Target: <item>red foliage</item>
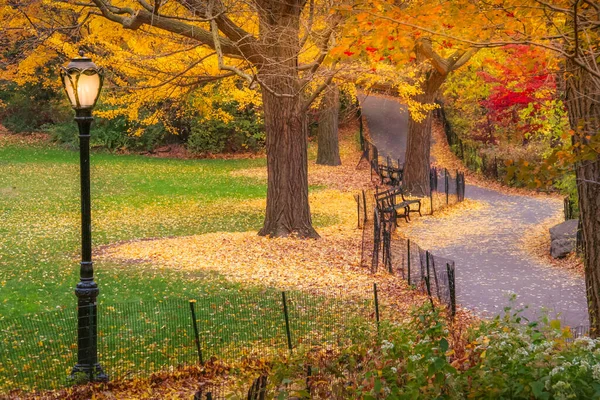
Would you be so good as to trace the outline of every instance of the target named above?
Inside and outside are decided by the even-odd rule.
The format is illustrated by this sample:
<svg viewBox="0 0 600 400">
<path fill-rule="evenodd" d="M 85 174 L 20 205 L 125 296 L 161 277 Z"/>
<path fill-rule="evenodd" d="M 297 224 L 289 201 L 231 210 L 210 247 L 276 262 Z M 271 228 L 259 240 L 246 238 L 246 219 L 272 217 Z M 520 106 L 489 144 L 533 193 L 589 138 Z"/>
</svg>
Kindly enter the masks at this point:
<svg viewBox="0 0 600 400">
<path fill-rule="evenodd" d="M 483 71 L 478 74 L 485 82 L 492 85 L 490 93 L 486 99 L 481 101 L 481 105 L 486 109 L 490 121 L 500 126 L 517 126 L 519 121 L 519 112 L 532 105 L 533 112 L 539 110 L 542 102 L 552 99 L 556 86 L 554 75 L 548 73 L 546 61 L 544 55 L 539 49 L 522 45 L 512 45 L 505 48 L 507 59 L 501 61 L 493 59 L 487 61 L 493 73 Z M 519 129 L 521 134 L 536 130 L 536 126 L 520 124 Z"/>
</svg>

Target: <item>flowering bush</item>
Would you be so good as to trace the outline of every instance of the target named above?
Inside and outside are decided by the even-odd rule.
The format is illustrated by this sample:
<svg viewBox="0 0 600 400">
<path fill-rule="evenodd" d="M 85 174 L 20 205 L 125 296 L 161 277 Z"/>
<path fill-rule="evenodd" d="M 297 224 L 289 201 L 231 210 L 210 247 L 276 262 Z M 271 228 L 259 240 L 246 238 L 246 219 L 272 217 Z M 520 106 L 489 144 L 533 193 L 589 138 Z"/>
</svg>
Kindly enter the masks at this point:
<svg viewBox="0 0 600 400">
<path fill-rule="evenodd" d="M 485 321 L 463 333 L 454 326 L 448 326 L 440 313 L 426 307 L 415 311 L 411 319 L 400 324 L 382 324 L 377 339 L 354 341 L 353 345 L 330 351 L 326 357 L 321 352 L 318 357 L 305 355 L 293 362 L 295 368 L 276 364 L 274 368 L 278 371 L 273 383 L 278 388 L 279 398 L 287 398 L 291 395 L 308 399 L 308 389 L 298 389 L 307 365 L 311 365 L 312 373 L 309 382 L 311 398 L 354 399 L 452 399 L 475 398 L 548 399 L 587 399 L 600 398 L 600 341 L 585 337 L 573 340 L 570 328 L 561 328 L 560 323 L 544 318 L 538 322 L 524 323 L 518 312 L 490 321 Z"/>
</svg>

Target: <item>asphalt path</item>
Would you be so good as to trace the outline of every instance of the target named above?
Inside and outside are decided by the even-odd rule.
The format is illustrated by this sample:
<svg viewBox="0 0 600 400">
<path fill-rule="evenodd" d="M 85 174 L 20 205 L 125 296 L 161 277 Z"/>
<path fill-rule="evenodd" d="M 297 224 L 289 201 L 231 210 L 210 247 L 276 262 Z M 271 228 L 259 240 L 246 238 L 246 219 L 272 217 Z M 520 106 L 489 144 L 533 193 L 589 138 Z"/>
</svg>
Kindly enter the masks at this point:
<svg viewBox="0 0 600 400">
<path fill-rule="evenodd" d="M 526 307 L 522 314 L 530 320 L 544 315 L 560 319 L 563 323 L 574 327 L 587 325 L 587 307 L 584 280 L 566 271 L 547 265 L 523 250 L 521 243 L 523 235 L 535 226 L 560 212 L 563 204 L 559 200 L 506 194 L 490 189 L 466 184 L 465 197 L 483 202 L 486 207 L 448 219 L 425 218 L 420 226 L 411 231 L 412 239 L 419 243 L 419 238 L 428 235 L 429 250 L 438 256 L 453 259 L 456 263 L 457 302 L 483 316 L 494 316 L 502 313 L 505 307 L 510 306 L 514 309 Z M 381 97 L 370 96 L 361 98 L 362 111 L 367 121 L 370 133 L 381 155 L 404 161 L 408 123 L 407 110 L 395 101 Z M 452 232 L 452 240 L 435 240 L 436 232 Z M 516 301 L 508 301 L 514 293 Z"/>
</svg>

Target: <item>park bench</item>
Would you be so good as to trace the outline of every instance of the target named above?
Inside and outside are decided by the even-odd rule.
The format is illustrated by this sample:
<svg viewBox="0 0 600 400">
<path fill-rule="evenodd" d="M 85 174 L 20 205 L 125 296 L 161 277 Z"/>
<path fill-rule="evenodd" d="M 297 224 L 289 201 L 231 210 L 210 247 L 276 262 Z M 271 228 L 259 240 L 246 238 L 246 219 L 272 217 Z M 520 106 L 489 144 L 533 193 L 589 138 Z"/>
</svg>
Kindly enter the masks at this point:
<svg viewBox="0 0 600 400">
<path fill-rule="evenodd" d="M 381 212 L 383 217 L 387 220 L 391 212 L 394 223 L 399 216 L 405 218 L 406 222 L 410 222 L 409 214 L 410 212 L 410 208 L 408 204 L 402 202 L 398 202 L 395 195 L 391 193 L 387 193 L 383 192 L 385 193 L 375 194 L 375 200 L 377 205 L 377 209 Z"/>
<path fill-rule="evenodd" d="M 396 167 L 388 156 L 385 164 L 378 164 L 378 172 L 382 183 L 387 182 L 392 186 L 397 186 L 401 183 L 403 176 L 403 169 L 399 159 L 397 163 Z"/>
<path fill-rule="evenodd" d="M 421 199 L 407 200 L 404 195 L 402 188 L 396 187 L 382 192 L 376 191 L 375 198 L 377 206 L 382 211 L 394 209 L 395 211 L 395 217 L 404 217 L 408 223 L 410 220 L 410 213 L 418 212 L 421 217 Z M 416 206 L 415 208 L 411 208 L 411 206 Z"/>
</svg>

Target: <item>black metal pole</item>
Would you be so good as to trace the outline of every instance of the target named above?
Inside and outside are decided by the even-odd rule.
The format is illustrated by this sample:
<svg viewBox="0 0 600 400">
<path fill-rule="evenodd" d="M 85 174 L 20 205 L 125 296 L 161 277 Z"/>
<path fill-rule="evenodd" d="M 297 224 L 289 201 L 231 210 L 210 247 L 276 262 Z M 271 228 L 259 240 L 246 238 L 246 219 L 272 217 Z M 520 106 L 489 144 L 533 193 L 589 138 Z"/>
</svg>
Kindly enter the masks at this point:
<svg viewBox="0 0 600 400">
<path fill-rule="evenodd" d="M 449 194 L 449 184 L 448 175 L 448 171 L 449 170 L 445 169 L 445 186 L 446 202 L 447 206 L 449 202 L 448 196 Z"/>
<path fill-rule="evenodd" d="M 454 317 L 456 313 L 456 300 L 455 285 L 455 281 L 454 266 L 451 267 L 449 263 L 448 262 L 446 265 L 448 277 L 450 296 L 451 313 L 452 317 Z"/>
<path fill-rule="evenodd" d="M 410 243 L 410 239 L 407 239 L 407 277 L 408 285 L 411 285 L 411 262 Z"/>
<path fill-rule="evenodd" d="M 282 291 L 282 299 L 283 307 L 285 322 L 287 338 L 287 342 L 288 348 L 291 352 L 293 348 L 292 343 L 290 326 L 289 321 L 289 316 L 285 291 Z"/>
<path fill-rule="evenodd" d="M 198 326 L 197 325 L 197 320 L 195 310 L 195 305 L 196 301 L 194 300 L 190 300 L 189 303 L 190 307 L 193 326 L 195 338 L 195 342 L 198 356 L 200 365 L 204 364 L 203 360 L 203 356 L 200 342 Z"/>
<path fill-rule="evenodd" d="M 377 289 L 377 285 L 375 282 L 373 286 L 374 295 L 375 309 L 375 313 L 377 328 L 379 330 L 380 321 L 379 310 L 378 293 Z"/>
<path fill-rule="evenodd" d="M 77 379 L 77 375 L 81 374 L 87 377 L 92 381 L 105 381 L 109 379 L 98 362 L 97 347 L 97 297 L 100 292 L 94 279 L 92 257 L 91 226 L 90 164 L 90 128 L 93 121 L 91 109 L 76 110 L 76 120 L 79 130 L 80 152 L 81 215 L 81 229 L 82 257 L 80 265 L 80 280 L 75 289 L 75 294 L 78 299 L 78 342 L 77 362 L 71 373 L 71 379 Z"/>
</svg>

